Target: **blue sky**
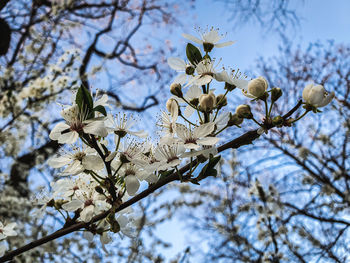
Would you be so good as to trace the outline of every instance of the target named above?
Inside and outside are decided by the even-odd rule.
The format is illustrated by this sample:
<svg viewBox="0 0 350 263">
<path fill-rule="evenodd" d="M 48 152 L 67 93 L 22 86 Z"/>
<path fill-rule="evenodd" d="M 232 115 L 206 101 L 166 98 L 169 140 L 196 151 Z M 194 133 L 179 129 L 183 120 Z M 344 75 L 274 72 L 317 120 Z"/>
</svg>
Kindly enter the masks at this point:
<svg viewBox="0 0 350 263">
<path fill-rule="evenodd" d="M 181 18 L 182 23 L 189 26 L 176 32 L 172 35 L 171 40 L 180 45 L 179 52 L 183 51 L 187 42 L 181 36 L 182 32 L 195 35 L 194 26 L 199 26 L 203 28 L 207 26 L 212 26 L 220 28 L 223 33 L 227 32 L 227 40 L 236 40 L 237 42 L 232 46 L 221 49 L 215 53 L 217 57 L 225 57 L 222 62 L 227 66 L 238 67 L 243 71 L 248 71 L 252 72 L 258 76 L 259 72 L 254 70 L 254 62 L 259 57 L 270 57 L 278 54 L 278 48 L 282 43 L 281 38 L 273 31 L 267 32 L 254 23 L 236 27 L 234 31 L 229 19 L 231 15 L 226 9 L 225 5 L 220 1 L 198 0 L 196 6 L 196 10 L 187 10 L 188 16 L 185 18 Z M 350 43 L 350 1 L 346 0 L 336 0 L 332 1 L 320 0 L 307 0 L 302 3 L 302 1 L 292 1 L 296 7 L 297 13 L 301 19 L 300 24 L 295 30 L 289 30 L 286 32 L 292 42 L 294 47 L 300 45 L 305 48 L 310 42 L 333 40 L 337 43 Z M 176 220 L 174 220 L 166 224 L 161 225 L 157 231 L 157 235 L 168 242 L 172 243 L 173 247 L 164 251 L 164 252 L 169 259 L 178 253 L 185 250 L 187 246 L 186 242 L 189 236 L 194 236 L 193 232 L 189 234 L 184 228 L 184 225 Z M 196 14 L 194 19 L 192 14 Z"/>
</svg>

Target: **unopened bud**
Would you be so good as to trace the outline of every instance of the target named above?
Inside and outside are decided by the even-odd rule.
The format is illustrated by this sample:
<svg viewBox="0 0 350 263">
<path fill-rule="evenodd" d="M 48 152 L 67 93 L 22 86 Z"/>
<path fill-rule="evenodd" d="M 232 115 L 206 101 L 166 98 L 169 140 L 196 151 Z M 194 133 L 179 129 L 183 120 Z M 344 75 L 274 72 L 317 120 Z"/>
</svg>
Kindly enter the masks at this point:
<svg viewBox="0 0 350 263">
<path fill-rule="evenodd" d="M 282 90 L 279 88 L 273 88 L 271 91 L 271 100 L 274 102 L 278 100 L 282 95 Z"/>
<path fill-rule="evenodd" d="M 192 75 L 195 71 L 195 67 L 191 65 L 186 65 L 185 72 L 187 75 Z"/>
<path fill-rule="evenodd" d="M 209 112 L 213 109 L 215 102 L 216 99 L 214 94 L 213 93 L 213 92 L 208 93 L 210 94 L 203 94 L 199 97 L 199 101 L 201 108 L 204 112 Z"/>
<path fill-rule="evenodd" d="M 181 98 L 183 97 L 183 94 L 181 88 L 181 84 L 177 83 L 172 83 L 170 87 L 170 92 L 174 95 Z"/>
<path fill-rule="evenodd" d="M 219 109 L 227 105 L 227 99 L 225 95 L 223 94 L 219 94 L 216 98 L 216 104 Z"/>
<path fill-rule="evenodd" d="M 175 106 L 176 107 L 175 103 L 176 105 L 176 103 L 175 99 L 169 99 L 166 103 L 166 107 L 169 112 L 171 113 Z"/>
<path fill-rule="evenodd" d="M 273 125 L 278 127 L 282 126 L 284 121 L 282 117 L 281 116 L 277 116 L 272 119 L 272 123 Z"/>
<path fill-rule="evenodd" d="M 259 98 L 263 96 L 268 87 L 268 83 L 266 79 L 262 77 L 258 77 L 258 78 L 251 80 L 248 84 L 248 92 L 252 95 L 257 98 Z"/>
<path fill-rule="evenodd" d="M 238 114 L 234 113 L 236 114 L 231 114 L 230 112 L 229 120 L 227 124 L 228 127 L 229 125 L 229 127 L 234 125 L 239 126 L 241 123 L 242 125 L 242 123 L 244 119 L 238 116 Z"/>
<path fill-rule="evenodd" d="M 169 112 L 170 112 L 171 116 L 175 122 L 177 120 L 179 112 L 179 106 L 176 100 L 171 98 L 172 99 L 169 99 L 166 103 L 166 107 Z"/>
<path fill-rule="evenodd" d="M 95 189 L 95 191 L 99 193 L 99 194 L 103 194 L 104 192 L 102 187 L 100 186 L 96 186 Z"/>
<path fill-rule="evenodd" d="M 68 201 L 66 200 L 61 200 L 63 199 L 59 200 L 56 200 L 54 204 L 54 206 L 57 210 L 62 209 L 62 205 L 66 203 L 68 203 Z"/>
<path fill-rule="evenodd" d="M 251 112 L 250 106 L 245 104 L 241 104 L 243 105 L 239 105 L 236 109 L 236 114 L 239 116 L 237 117 L 243 118 L 250 119 L 254 116 L 253 115 Z"/>
</svg>

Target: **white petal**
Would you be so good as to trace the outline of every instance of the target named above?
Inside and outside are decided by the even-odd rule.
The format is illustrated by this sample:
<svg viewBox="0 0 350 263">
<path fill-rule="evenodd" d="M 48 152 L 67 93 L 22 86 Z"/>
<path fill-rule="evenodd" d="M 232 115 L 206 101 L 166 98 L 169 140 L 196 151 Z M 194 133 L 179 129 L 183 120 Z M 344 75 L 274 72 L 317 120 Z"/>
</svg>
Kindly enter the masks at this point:
<svg viewBox="0 0 350 263">
<path fill-rule="evenodd" d="M 308 102 L 309 100 L 309 94 L 313 86 L 313 84 L 309 84 L 306 86 L 305 87 L 302 93 L 302 96 L 305 102 Z"/>
<path fill-rule="evenodd" d="M 68 156 L 62 156 L 58 157 L 54 157 L 49 159 L 47 163 L 49 163 L 47 164 L 54 168 L 59 168 L 68 164 L 73 161 L 71 160 L 73 159 L 66 157 Z"/>
<path fill-rule="evenodd" d="M 61 134 L 61 135 L 58 140 L 58 143 L 62 144 L 66 143 L 67 144 L 72 144 L 76 142 L 79 136 L 79 134 L 75 131 L 71 131 L 66 133 Z"/>
<path fill-rule="evenodd" d="M 80 215 L 80 218 L 85 222 L 89 222 L 92 218 L 94 214 L 94 206 L 92 205 L 91 205 L 84 207 L 85 208 L 81 211 Z"/>
<path fill-rule="evenodd" d="M 187 149 L 191 149 L 189 150 L 194 149 L 194 150 L 200 148 L 200 146 L 196 144 L 192 143 L 186 143 L 185 145 L 184 143 L 184 147 Z"/>
<path fill-rule="evenodd" d="M 184 112 L 185 117 L 188 118 L 195 112 L 195 109 L 192 107 L 188 105 L 187 105 Z"/>
<path fill-rule="evenodd" d="M 215 44 L 215 47 L 219 48 L 227 46 L 229 46 L 235 43 L 237 41 L 229 41 L 227 42 L 226 42 Z"/>
<path fill-rule="evenodd" d="M 132 175 L 128 175 L 130 176 L 126 176 L 124 180 L 126 185 L 126 189 L 129 195 L 131 196 L 135 195 L 138 189 L 139 189 L 140 183 L 138 179 L 134 176 Z"/>
<path fill-rule="evenodd" d="M 187 79 L 187 75 L 185 74 L 180 74 L 174 79 L 173 83 L 177 83 L 183 85 L 186 83 Z"/>
<path fill-rule="evenodd" d="M 211 82 L 213 78 L 213 77 L 209 75 L 205 75 L 203 76 L 202 76 L 197 80 L 195 82 L 196 85 L 200 86 L 205 85 Z"/>
<path fill-rule="evenodd" d="M 108 98 L 107 94 L 104 94 L 104 95 L 93 103 L 93 107 L 95 108 L 95 107 L 100 105 L 103 106 L 109 107 L 108 100 Z"/>
<path fill-rule="evenodd" d="M 195 137 L 198 138 L 204 137 L 208 135 L 213 132 L 214 128 L 215 128 L 215 124 L 212 122 L 211 122 L 201 125 L 200 126 L 195 128 L 193 132 Z"/>
<path fill-rule="evenodd" d="M 95 121 L 88 123 L 83 129 L 85 133 L 91 134 L 103 137 L 106 137 L 108 134 L 108 132 L 104 125 L 104 122 L 100 121 Z"/>
<path fill-rule="evenodd" d="M 131 131 L 127 131 L 127 133 L 128 133 L 135 136 L 142 138 L 146 138 L 148 135 L 148 133 L 146 131 L 142 130 L 140 131 L 135 132 Z"/>
<path fill-rule="evenodd" d="M 215 79 L 220 82 L 229 82 L 230 79 L 227 72 L 224 70 L 220 72 L 215 74 Z"/>
<path fill-rule="evenodd" d="M 167 62 L 170 67 L 175 70 L 180 71 L 184 71 L 186 69 L 186 65 L 185 61 L 180 58 L 175 57 L 172 57 L 168 58 Z"/>
<path fill-rule="evenodd" d="M 329 104 L 334 97 L 335 97 L 335 93 L 333 92 L 329 94 L 328 95 L 328 96 L 324 98 L 322 102 L 317 105 L 317 107 L 323 107 Z"/>
<path fill-rule="evenodd" d="M 63 122 L 59 123 L 53 128 L 53 129 L 50 133 L 49 138 L 50 136 L 50 139 L 54 140 L 58 140 L 61 135 L 62 135 L 61 132 L 66 130 L 71 128 L 70 127 L 70 126 Z"/>
<path fill-rule="evenodd" d="M 74 161 L 68 165 L 66 169 L 62 172 L 65 174 L 68 174 L 75 175 L 80 173 L 84 171 L 84 168 L 79 160 L 76 160 Z"/>
<path fill-rule="evenodd" d="M 203 44 L 203 41 L 198 38 L 188 34 L 183 33 L 182 36 L 187 39 L 199 44 Z"/>
<path fill-rule="evenodd" d="M 215 137 L 207 137 L 197 140 L 197 144 L 198 143 L 202 145 L 205 145 L 210 146 L 216 144 L 219 140 L 219 138 Z"/>
<path fill-rule="evenodd" d="M 121 228 L 123 228 L 127 225 L 128 221 L 128 218 L 126 217 L 127 216 L 121 215 L 116 219 Z"/>
<path fill-rule="evenodd" d="M 73 200 L 69 202 L 62 205 L 62 208 L 67 211 L 70 212 L 76 211 L 77 209 L 82 208 L 80 207 L 84 204 L 81 200 L 75 199 L 73 199 Z"/>
<path fill-rule="evenodd" d="M 214 44 L 218 42 L 222 37 L 219 35 L 217 30 L 211 29 L 211 30 L 203 35 L 203 42 L 211 43 Z"/>
<path fill-rule="evenodd" d="M 99 156 L 95 155 L 86 155 L 88 156 L 84 156 L 82 162 L 83 167 L 88 170 L 93 170 L 97 171 L 103 169 L 104 167 L 104 163 L 102 159 Z"/>
</svg>

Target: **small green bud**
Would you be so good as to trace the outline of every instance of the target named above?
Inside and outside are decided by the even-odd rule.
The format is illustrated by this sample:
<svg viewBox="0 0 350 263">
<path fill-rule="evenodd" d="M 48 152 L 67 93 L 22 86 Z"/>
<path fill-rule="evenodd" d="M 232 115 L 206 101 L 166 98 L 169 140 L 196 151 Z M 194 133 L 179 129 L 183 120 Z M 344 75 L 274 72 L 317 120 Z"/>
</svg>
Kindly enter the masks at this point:
<svg viewBox="0 0 350 263">
<path fill-rule="evenodd" d="M 272 88 L 271 93 L 271 100 L 274 102 L 278 100 L 282 95 L 283 93 L 281 89 L 279 88 Z"/>
<path fill-rule="evenodd" d="M 170 87 L 170 92 L 174 95 L 181 98 L 183 97 L 183 94 L 181 88 L 181 84 L 177 83 L 172 83 Z"/>
<path fill-rule="evenodd" d="M 281 127 L 283 125 L 284 121 L 282 117 L 281 116 L 277 116 L 272 119 L 272 123 L 274 126 Z"/>
<path fill-rule="evenodd" d="M 253 118 L 253 114 L 251 112 L 250 106 L 245 104 L 241 104 L 243 105 L 239 105 L 236 109 L 236 114 L 239 116 L 237 117 L 249 119 Z"/>
<path fill-rule="evenodd" d="M 242 123 L 244 119 L 240 117 L 235 113 L 235 114 L 230 113 L 229 120 L 227 124 L 227 126 L 229 126 L 230 127 L 234 125 L 239 126 L 241 123 L 242 125 Z"/>
</svg>

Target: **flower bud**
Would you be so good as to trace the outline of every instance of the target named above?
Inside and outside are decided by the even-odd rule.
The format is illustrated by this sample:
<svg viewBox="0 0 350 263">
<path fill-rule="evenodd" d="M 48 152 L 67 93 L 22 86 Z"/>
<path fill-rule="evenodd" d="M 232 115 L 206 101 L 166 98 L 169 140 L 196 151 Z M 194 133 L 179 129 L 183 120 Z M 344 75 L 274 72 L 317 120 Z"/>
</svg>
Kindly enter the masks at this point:
<svg viewBox="0 0 350 263">
<path fill-rule="evenodd" d="M 181 88 L 181 84 L 177 83 L 172 83 L 170 86 L 170 92 L 174 95 L 181 98 L 182 96 L 183 98 L 183 94 Z"/>
<path fill-rule="evenodd" d="M 227 105 L 227 99 L 225 95 L 223 94 L 219 94 L 216 98 L 216 105 L 219 109 Z"/>
<path fill-rule="evenodd" d="M 245 104 L 241 104 L 243 105 L 239 105 L 236 109 L 236 114 L 239 116 L 237 117 L 243 118 L 250 119 L 254 116 L 253 115 L 251 112 L 250 106 Z"/>
<path fill-rule="evenodd" d="M 178 104 L 176 100 L 171 98 L 172 99 L 169 99 L 166 103 L 166 107 L 169 112 L 170 112 L 171 116 L 175 122 L 177 120 L 179 112 L 179 108 Z"/>
<path fill-rule="evenodd" d="M 274 102 L 278 100 L 282 95 L 282 90 L 279 88 L 273 88 L 271 91 L 271 100 Z"/>
<path fill-rule="evenodd" d="M 239 115 L 235 113 L 235 114 L 230 113 L 229 119 L 227 125 L 228 127 L 229 125 L 229 127 L 234 125 L 239 126 L 241 123 L 242 125 L 242 123 L 244 119 L 238 116 Z"/>
<path fill-rule="evenodd" d="M 206 112 L 208 112 L 212 110 L 214 106 L 215 102 L 216 99 L 214 94 L 213 93 L 213 92 L 208 93 L 210 94 L 202 94 L 199 98 L 199 102 L 202 110 Z"/>
<path fill-rule="evenodd" d="M 330 103 L 332 99 L 333 99 L 335 95 L 334 92 L 330 93 L 327 92 L 322 85 L 318 85 L 310 84 L 304 88 L 302 95 L 303 98 L 306 103 L 315 107 L 323 107 Z"/>
<path fill-rule="evenodd" d="M 268 84 L 266 79 L 262 77 L 258 77 L 258 78 L 251 80 L 248 84 L 248 92 L 252 95 L 257 98 L 259 98 L 263 96 L 268 87 Z"/>
<path fill-rule="evenodd" d="M 272 124 L 275 126 L 280 127 L 282 126 L 284 121 L 282 117 L 281 116 L 277 116 L 272 119 Z"/>
</svg>

